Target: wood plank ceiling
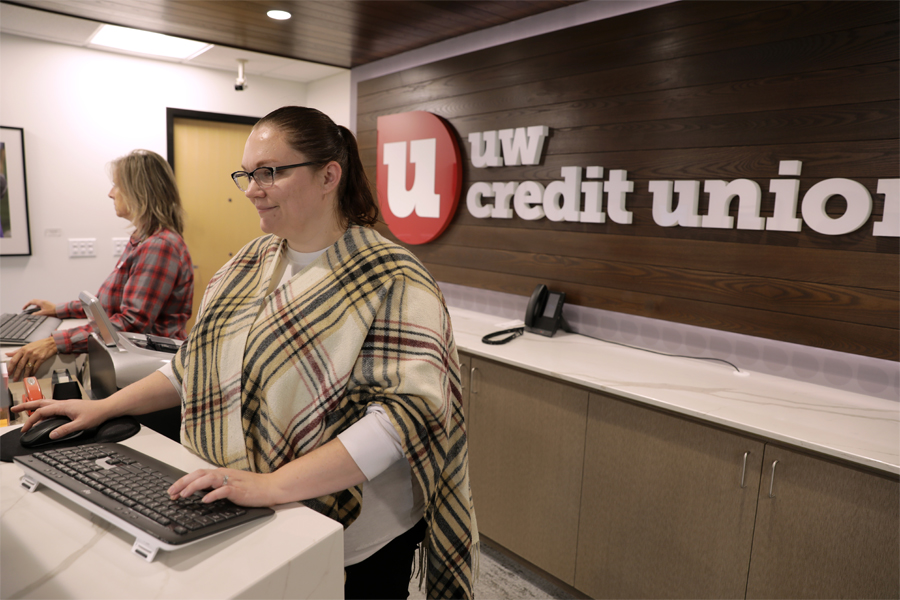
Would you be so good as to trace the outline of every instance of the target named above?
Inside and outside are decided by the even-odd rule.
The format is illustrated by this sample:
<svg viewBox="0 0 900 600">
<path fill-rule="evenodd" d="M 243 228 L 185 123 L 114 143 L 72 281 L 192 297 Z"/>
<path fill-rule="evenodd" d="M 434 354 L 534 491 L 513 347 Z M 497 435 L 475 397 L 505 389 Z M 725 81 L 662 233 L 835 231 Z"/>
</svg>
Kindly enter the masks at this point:
<svg viewBox="0 0 900 600">
<path fill-rule="evenodd" d="M 583 0 L 451 0 L 429 1 L 385 0 L 266 1 L 248 0 L 15 0 L 8 3 L 70 16 L 192 39 L 215 44 L 344 68 L 352 68 L 451 38 L 577 3 Z M 288 21 L 277 21 L 266 17 L 266 10 L 281 9 L 293 14 Z"/>
</svg>

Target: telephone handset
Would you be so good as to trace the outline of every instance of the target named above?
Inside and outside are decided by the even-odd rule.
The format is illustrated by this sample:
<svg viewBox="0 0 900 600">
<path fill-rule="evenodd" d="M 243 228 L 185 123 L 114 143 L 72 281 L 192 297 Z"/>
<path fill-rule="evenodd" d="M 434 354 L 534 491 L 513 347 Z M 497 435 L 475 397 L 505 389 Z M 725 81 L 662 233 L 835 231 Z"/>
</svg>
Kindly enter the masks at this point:
<svg viewBox="0 0 900 600">
<path fill-rule="evenodd" d="M 526 331 L 546 336 L 552 337 L 559 328 L 565 328 L 562 310 L 565 299 L 565 293 L 550 291 L 546 285 L 538 284 L 535 289 L 528 304 L 524 321 Z"/>
</svg>

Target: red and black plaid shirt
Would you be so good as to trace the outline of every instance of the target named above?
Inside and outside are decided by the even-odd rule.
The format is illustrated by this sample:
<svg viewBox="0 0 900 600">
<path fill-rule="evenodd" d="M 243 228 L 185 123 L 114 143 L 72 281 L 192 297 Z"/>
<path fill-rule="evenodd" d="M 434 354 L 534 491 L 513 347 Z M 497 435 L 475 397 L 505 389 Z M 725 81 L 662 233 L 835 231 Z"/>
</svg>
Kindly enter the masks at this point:
<svg viewBox="0 0 900 600">
<path fill-rule="evenodd" d="M 193 269 L 189 252 L 181 236 L 169 230 L 161 230 L 140 241 L 132 238 L 113 271 L 102 285 L 97 296 L 109 316 L 113 326 L 122 331 L 150 334 L 179 339 L 186 338 L 185 325 L 191 314 L 193 295 Z M 92 329 L 89 324 L 81 327 L 55 331 L 52 336 L 60 353 L 87 353 L 87 340 Z M 61 318 L 86 318 L 85 312 L 78 300 L 56 306 L 57 316 Z"/>
</svg>

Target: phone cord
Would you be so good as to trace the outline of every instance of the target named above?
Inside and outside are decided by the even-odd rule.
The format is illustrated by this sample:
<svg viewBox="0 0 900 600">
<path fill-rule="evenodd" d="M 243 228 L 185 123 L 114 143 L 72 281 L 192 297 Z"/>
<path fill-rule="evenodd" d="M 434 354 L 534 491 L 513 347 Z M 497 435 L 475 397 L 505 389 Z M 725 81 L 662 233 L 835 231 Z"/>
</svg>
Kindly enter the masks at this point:
<svg viewBox="0 0 900 600">
<path fill-rule="evenodd" d="M 518 327 L 520 328 L 515 328 L 491 333 L 484 336 L 481 341 L 486 344 L 493 345 L 498 345 L 507 343 L 516 338 L 524 334 L 524 327 Z M 506 335 L 509 336 L 498 340 L 497 337 Z"/>
</svg>

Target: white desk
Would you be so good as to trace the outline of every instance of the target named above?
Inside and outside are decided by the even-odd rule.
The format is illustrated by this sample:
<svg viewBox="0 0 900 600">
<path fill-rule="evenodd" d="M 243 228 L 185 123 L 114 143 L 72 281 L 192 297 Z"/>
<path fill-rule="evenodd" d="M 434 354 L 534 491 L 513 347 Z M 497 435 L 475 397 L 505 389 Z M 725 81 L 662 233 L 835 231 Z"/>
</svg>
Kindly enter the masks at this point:
<svg viewBox="0 0 900 600">
<path fill-rule="evenodd" d="M 22 471 L 12 463 L 0 463 L 0 596 L 4 598 L 107 598 L 119 600 L 130 598 L 343 598 L 343 532 L 340 524 L 296 503 L 277 507 L 275 517 L 248 524 L 172 552 L 161 550 L 151 564 L 131 553 L 133 538 L 43 486 L 31 494 L 18 484 Z M 184 447 L 146 428 L 123 443 L 186 471 L 209 466 Z"/>
<path fill-rule="evenodd" d="M 480 341 L 484 335 L 508 326 L 506 319 L 452 307 L 450 311 L 456 344 L 460 350 L 592 389 L 664 409 L 894 474 L 900 474 L 900 402 L 862 395 L 751 371 L 737 372 L 727 365 L 653 354 L 559 331 L 553 338 L 527 333 L 505 345 L 487 345 Z"/>
</svg>

